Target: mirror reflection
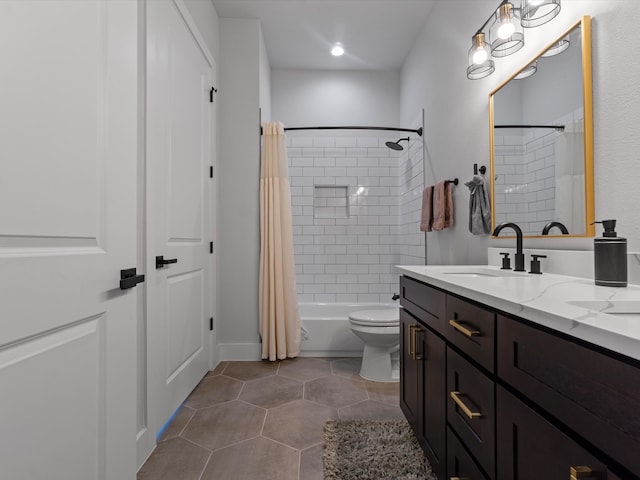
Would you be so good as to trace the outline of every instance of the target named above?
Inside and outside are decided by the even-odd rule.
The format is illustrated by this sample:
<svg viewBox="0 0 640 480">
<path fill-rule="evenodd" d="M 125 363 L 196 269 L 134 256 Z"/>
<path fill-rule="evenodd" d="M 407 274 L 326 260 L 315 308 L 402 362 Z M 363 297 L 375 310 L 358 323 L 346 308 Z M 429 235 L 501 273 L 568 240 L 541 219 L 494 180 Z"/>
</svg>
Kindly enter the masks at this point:
<svg viewBox="0 0 640 480">
<path fill-rule="evenodd" d="M 593 236 L 593 228 L 589 224 L 593 219 L 593 159 L 591 125 L 591 64 L 583 65 L 583 47 L 590 60 L 589 42 L 583 40 L 590 40 L 587 16 L 566 34 L 558 39 L 532 62 L 514 75 L 490 96 L 490 117 L 493 122 L 491 162 L 492 168 L 492 204 L 493 228 L 501 222 L 514 222 L 520 226 L 525 236 Z"/>
</svg>

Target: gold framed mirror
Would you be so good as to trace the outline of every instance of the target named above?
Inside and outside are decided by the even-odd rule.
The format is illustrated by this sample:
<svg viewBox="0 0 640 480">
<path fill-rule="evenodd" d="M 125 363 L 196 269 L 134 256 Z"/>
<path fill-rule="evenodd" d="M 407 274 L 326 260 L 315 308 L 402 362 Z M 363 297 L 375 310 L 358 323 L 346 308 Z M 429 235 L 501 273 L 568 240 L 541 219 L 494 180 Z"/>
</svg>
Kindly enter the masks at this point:
<svg viewBox="0 0 640 480">
<path fill-rule="evenodd" d="M 585 16 L 543 50 L 529 63 L 514 73 L 489 95 L 491 197 L 492 230 L 502 222 L 518 223 L 526 237 L 593 237 L 596 229 L 591 224 L 594 220 L 592 81 L 591 54 L 591 33 L 590 16 Z"/>
</svg>

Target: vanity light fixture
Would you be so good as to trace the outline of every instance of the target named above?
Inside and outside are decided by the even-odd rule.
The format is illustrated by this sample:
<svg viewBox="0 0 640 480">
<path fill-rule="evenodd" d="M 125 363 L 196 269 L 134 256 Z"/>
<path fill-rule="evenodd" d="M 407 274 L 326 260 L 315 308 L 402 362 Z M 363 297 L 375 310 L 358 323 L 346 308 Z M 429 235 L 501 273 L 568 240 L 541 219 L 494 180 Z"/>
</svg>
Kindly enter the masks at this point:
<svg viewBox="0 0 640 480">
<path fill-rule="evenodd" d="M 342 56 L 345 52 L 343 47 L 341 43 L 335 43 L 331 51 L 331 53 L 332 55 L 337 57 Z"/>
<path fill-rule="evenodd" d="M 554 18 L 560 11 L 560 0 L 522 0 L 518 7 L 512 0 L 503 0 L 498 7 L 472 37 L 472 46 L 469 52 L 468 60 L 467 77 L 472 80 L 484 78 L 495 71 L 495 66 L 490 57 L 502 57 L 510 55 L 521 49 L 525 45 L 524 28 L 528 28 L 540 26 Z M 489 43 L 485 39 L 485 29 L 488 25 Z"/>
<path fill-rule="evenodd" d="M 495 14 L 495 20 L 490 30 L 491 52 L 492 56 L 497 57 L 502 57 L 510 55 L 521 49 L 524 45 L 524 30 L 513 4 L 507 1 L 501 4 Z"/>
<path fill-rule="evenodd" d="M 541 55 L 541 57 L 550 57 L 556 55 L 565 51 L 570 45 L 570 41 L 569 36 L 566 36 L 548 48 L 546 52 Z"/>
<path fill-rule="evenodd" d="M 491 74 L 495 70 L 495 66 L 494 62 L 491 58 L 489 46 L 485 41 L 485 35 L 481 32 L 477 32 L 473 37 L 472 42 L 472 46 L 469 52 L 469 59 L 467 71 L 467 77 L 470 79 L 478 79 L 483 78 Z"/>
<path fill-rule="evenodd" d="M 522 7 L 522 17 L 521 22 L 523 27 L 527 28 L 536 27 L 548 22 L 556 16 L 557 16 L 561 9 L 560 0 L 523 0 Z"/>
<path fill-rule="evenodd" d="M 523 79 L 529 77 L 533 75 L 537 72 L 537 60 L 528 65 L 523 69 L 514 77 L 512 78 L 519 80 L 519 79 Z"/>
</svg>

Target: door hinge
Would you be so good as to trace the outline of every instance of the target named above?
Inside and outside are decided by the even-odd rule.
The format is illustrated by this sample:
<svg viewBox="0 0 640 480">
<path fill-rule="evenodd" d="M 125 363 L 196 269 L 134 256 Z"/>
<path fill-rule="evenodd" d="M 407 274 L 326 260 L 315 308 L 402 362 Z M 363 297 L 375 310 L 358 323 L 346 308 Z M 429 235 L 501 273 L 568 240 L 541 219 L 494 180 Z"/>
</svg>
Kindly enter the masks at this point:
<svg viewBox="0 0 640 480">
<path fill-rule="evenodd" d="M 210 98 L 210 103 L 212 103 L 214 102 L 213 97 L 214 97 L 214 93 L 217 93 L 218 90 L 214 87 L 212 86 L 209 93 L 210 93 L 209 100 Z"/>
<path fill-rule="evenodd" d="M 214 177 L 214 170 L 213 166 L 210 166 L 209 169 L 209 177 L 212 178 Z"/>
<path fill-rule="evenodd" d="M 210 254 L 213 254 L 213 242 L 211 241 L 209 245 Z"/>
<path fill-rule="evenodd" d="M 213 320 L 214 320 L 212 316 L 210 319 L 210 325 L 209 323 L 210 331 L 213 331 Z"/>
</svg>

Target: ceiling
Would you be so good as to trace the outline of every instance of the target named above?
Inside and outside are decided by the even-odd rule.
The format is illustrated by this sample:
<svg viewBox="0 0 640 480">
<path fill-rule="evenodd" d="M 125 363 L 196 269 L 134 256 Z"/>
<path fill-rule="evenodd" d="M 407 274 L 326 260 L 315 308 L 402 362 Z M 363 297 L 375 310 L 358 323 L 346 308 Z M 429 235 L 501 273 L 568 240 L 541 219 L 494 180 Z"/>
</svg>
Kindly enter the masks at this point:
<svg viewBox="0 0 640 480">
<path fill-rule="evenodd" d="M 220 18 L 251 18 L 260 20 L 271 67 L 286 69 L 358 70 L 399 70 L 425 23 L 428 15 L 436 0 L 212 0 Z M 342 42 L 346 52 L 342 57 L 333 57 L 329 52 L 335 42 Z"/>
</svg>

